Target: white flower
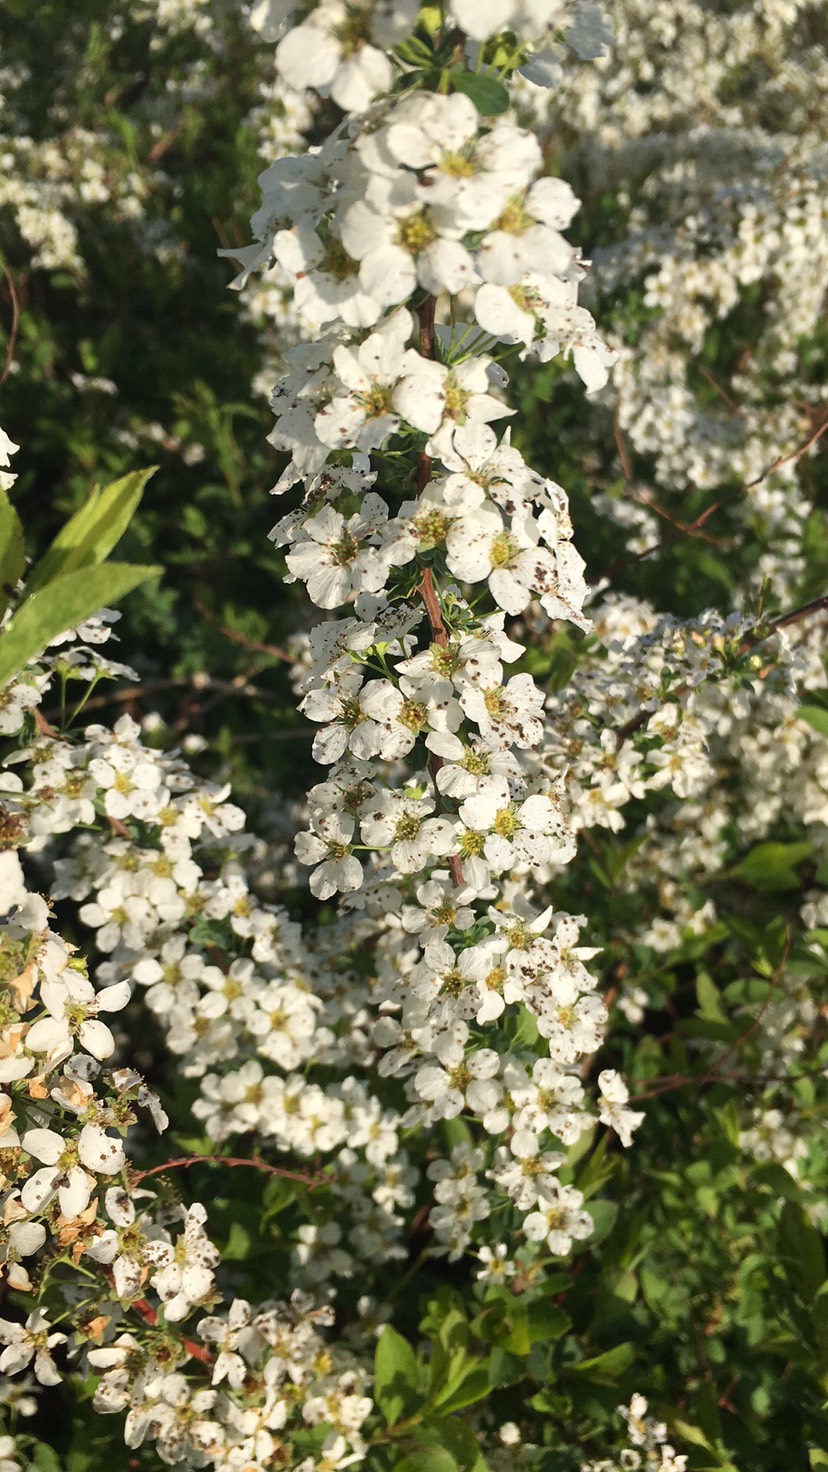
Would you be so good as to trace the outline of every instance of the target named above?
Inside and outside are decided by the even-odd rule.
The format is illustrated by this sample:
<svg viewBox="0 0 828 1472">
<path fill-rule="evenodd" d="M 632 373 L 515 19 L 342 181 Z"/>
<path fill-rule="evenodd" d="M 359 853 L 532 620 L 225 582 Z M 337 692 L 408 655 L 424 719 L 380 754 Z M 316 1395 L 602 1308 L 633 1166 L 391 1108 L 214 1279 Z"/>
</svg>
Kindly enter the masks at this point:
<svg viewBox="0 0 828 1472">
<path fill-rule="evenodd" d="M 509 1249 L 506 1243 L 496 1243 L 491 1247 L 485 1244 L 479 1248 L 477 1255 L 482 1266 L 476 1274 L 477 1279 L 489 1283 L 501 1283 L 506 1279 L 514 1276 L 517 1270 L 517 1264 L 509 1258 Z"/>
<path fill-rule="evenodd" d="M 598 1078 L 601 1105 L 599 1115 L 600 1121 L 615 1130 L 624 1146 L 629 1147 L 632 1142 L 632 1134 L 645 1118 L 643 1113 L 626 1108 L 630 1092 L 616 1071 L 603 1069 Z"/>
<path fill-rule="evenodd" d="M 583 1195 L 575 1187 L 546 1184 L 538 1208 L 527 1216 L 523 1223 L 523 1229 L 528 1239 L 534 1241 L 544 1241 L 551 1252 L 556 1255 L 566 1255 L 571 1249 L 573 1240 L 580 1241 L 590 1236 L 594 1229 L 592 1218 L 582 1207 Z"/>
<path fill-rule="evenodd" d="M 145 1249 L 145 1259 L 151 1269 L 150 1280 L 162 1301 L 166 1318 L 172 1323 L 186 1317 L 193 1306 L 209 1294 L 213 1286 L 213 1268 L 218 1264 L 218 1252 L 203 1232 L 203 1225 L 206 1220 L 206 1211 L 200 1203 L 194 1203 L 187 1212 L 183 1234 L 175 1245 L 158 1241 L 149 1242 Z"/>
<path fill-rule="evenodd" d="M 51 1351 L 58 1345 L 66 1342 L 67 1336 L 57 1331 L 50 1332 L 51 1326 L 46 1313 L 38 1307 L 27 1318 L 25 1325 L 0 1319 L 0 1343 L 7 1345 L 0 1356 L 0 1372 L 13 1374 L 24 1368 L 34 1359 L 34 1371 L 39 1383 L 49 1386 L 60 1384 L 60 1375 L 53 1361 Z"/>
<path fill-rule="evenodd" d="M 384 319 L 379 328 L 356 349 L 338 345 L 333 354 L 333 365 L 340 384 L 347 390 L 347 394 L 335 394 L 330 403 L 316 415 L 315 430 L 321 442 L 332 449 L 353 446 L 364 452 L 378 448 L 399 426 L 399 413 L 395 412 L 394 393 L 405 358 L 404 349 L 412 330 L 412 315 L 402 308 Z"/>
<path fill-rule="evenodd" d="M 460 807 L 460 818 L 472 829 L 486 834 L 483 852 L 491 873 L 497 874 L 510 870 L 520 863 L 534 867 L 551 862 L 566 863 L 573 859 L 576 849 L 574 836 L 565 823 L 559 809 L 548 796 L 533 795 L 521 802 L 511 801 L 507 784 L 501 780 L 493 779 L 475 795 L 466 799 Z"/>
<path fill-rule="evenodd" d="M 410 425 L 432 436 L 425 446 L 429 454 L 440 455 L 442 440 L 436 437 L 439 430 L 450 441 L 456 425 L 463 425 L 466 421 L 485 422 L 514 413 L 513 409 L 488 392 L 490 359 L 481 356 L 471 357 L 450 367 L 422 356 L 415 349 L 408 349 L 404 356 L 400 368 L 400 377 L 393 397 L 394 407 Z"/>
<path fill-rule="evenodd" d="M 470 253 L 457 237 L 463 234 L 463 227 L 453 231 L 439 230 L 422 200 L 415 176 L 393 166 L 390 176 L 368 175 L 356 189 L 357 199 L 345 212 L 339 223 L 343 244 L 349 256 L 359 261 L 359 282 L 364 292 L 384 308 L 404 302 L 418 285 L 438 296 L 443 290 L 455 295 L 479 279 Z"/>
<path fill-rule="evenodd" d="M 42 982 L 41 999 L 49 1014 L 33 1023 L 27 1034 L 26 1041 L 28 1048 L 37 1053 L 49 1053 L 54 1059 L 68 1056 L 72 1051 L 74 1037 L 94 1058 L 103 1059 L 111 1055 L 115 1047 L 114 1039 L 109 1027 L 98 1019 L 98 1012 L 120 1011 L 129 1002 L 130 990 L 128 982 L 118 982 L 96 993 L 90 982 L 77 972 L 65 971 L 56 980 Z"/>
<path fill-rule="evenodd" d="M 454 826 L 449 819 L 429 816 L 435 806 L 433 798 L 427 794 L 418 797 L 404 791 L 384 793 L 366 809 L 360 820 L 362 836 L 365 843 L 372 847 L 389 848 L 391 861 L 400 873 L 415 873 L 425 867 L 431 858 L 448 855 L 454 846 Z"/>
<path fill-rule="evenodd" d="M 415 22 L 418 6 L 415 0 L 396 0 L 393 6 L 347 5 L 337 0 L 321 0 L 306 21 L 290 29 L 277 48 L 276 59 L 279 72 L 287 83 L 298 90 L 309 86 L 329 93 L 335 102 L 347 112 L 360 112 L 368 106 L 374 96 L 390 87 L 394 72 L 386 50 L 405 37 Z M 270 31 L 273 24 L 273 16 L 259 7 L 259 13 Z"/>
<path fill-rule="evenodd" d="M 465 1108 L 478 1115 L 484 1115 L 497 1103 L 501 1092 L 494 1080 L 499 1070 L 500 1057 L 493 1049 L 481 1049 L 463 1057 L 460 1062 L 443 1068 L 433 1064 L 427 1064 L 420 1068 L 413 1080 L 413 1087 L 418 1097 L 430 1106 L 428 1113 L 429 1122 L 457 1117 Z M 438 1042 L 436 1057 L 440 1058 L 440 1046 Z"/>
<path fill-rule="evenodd" d="M 297 316 L 317 327 L 339 319 L 353 327 L 372 326 L 381 314 L 381 305 L 363 289 L 359 276 L 359 264 L 350 257 L 338 239 L 330 231 L 320 234 L 311 221 L 302 219 L 290 229 L 277 232 L 274 241 L 274 253 L 278 262 L 296 277 L 293 287 L 293 303 Z"/>
<path fill-rule="evenodd" d="M 387 559 L 375 547 L 362 545 L 372 538 L 387 516 L 387 507 L 380 497 L 370 493 L 364 499 L 362 510 L 347 519 L 330 506 L 323 507 L 316 515 L 305 520 L 302 526 L 303 541 L 299 536 L 285 559 L 291 573 L 305 581 L 309 597 L 320 607 L 333 608 L 343 603 L 353 592 L 376 591 L 382 587 L 388 571 Z"/>
<path fill-rule="evenodd" d="M 311 819 L 311 831 L 298 833 L 295 840 L 295 852 L 301 863 L 317 865 L 309 879 L 311 892 L 319 899 L 326 900 L 338 891 L 349 892 L 358 889 L 362 882 L 363 873 L 362 866 L 349 847 L 354 835 L 355 819 L 350 815 L 331 812 L 323 815 L 314 815 Z"/>
<path fill-rule="evenodd" d="M 517 283 L 529 272 L 566 275 L 574 259 L 574 251 L 558 232 L 567 227 L 580 205 L 570 186 L 563 180 L 545 176 L 535 181 L 523 197 L 516 191 L 491 229 L 485 235 L 477 256 L 478 267 L 485 281 L 507 286 Z"/>
<path fill-rule="evenodd" d="M 542 734 L 541 715 L 544 697 L 529 674 L 519 674 L 511 678 L 505 685 L 491 686 L 470 686 L 461 694 L 460 703 L 468 718 L 476 722 L 484 739 L 504 748 L 514 745 L 523 748 L 533 747 L 540 742 Z"/>
<path fill-rule="evenodd" d="M 198 1325 L 199 1336 L 207 1342 L 216 1344 L 219 1348 L 213 1367 L 212 1384 L 217 1385 L 226 1379 L 231 1388 L 239 1390 L 247 1373 L 246 1359 L 252 1360 L 261 1349 L 263 1342 L 257 1330 L 252 1325 L 252 1311 L 249 1303 L 241 1299 L 233 1299 L 226 1319 L 217 1316 L 203 1318 Z"/>
<path fill-rule="evenodd" d="M 480 117 L 472 101 L 459 91 L 447 96 L 434 92 L 421 92 L 403 101 L 393 113 L 387 129 L 387 150 L 394 159 L 419 174 L 421 194 L 439 228 L 463 233 L 469 230 L 486 230 L 504 209 L 511 194 L 521 191 L 541 163 L 540 147 L 534 135 L 508 120 L 500 120 L 488 131 L 480 133 Z"/>
</svg>

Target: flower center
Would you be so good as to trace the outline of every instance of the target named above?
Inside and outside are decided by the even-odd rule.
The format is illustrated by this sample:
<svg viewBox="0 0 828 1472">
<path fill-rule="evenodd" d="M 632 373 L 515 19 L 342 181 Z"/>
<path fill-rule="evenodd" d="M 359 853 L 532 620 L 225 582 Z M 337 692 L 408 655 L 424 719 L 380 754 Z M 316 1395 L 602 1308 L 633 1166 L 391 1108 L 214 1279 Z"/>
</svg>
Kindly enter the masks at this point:
<svg viewBox="0 0 828 1472">
<path fill-rule="evenodd" d="M 532 218 L 527 212 L 521 199 L 513 196 L 495 223 L 494 228 L 510 234 L 517 235 L 524 233 L 533 223 Z"/>
<path fill-rule="evenodd" d="M 499 811 L 496 815 L 493 827 L 495 833 L 499 836 L 506 838 L 512 837 L 518 830 L 520 826 L 519 821 L 513 808 L 510 807 Z"/>
<path fill-rule="evenodd" d="M 340 566 L 350 565 L 356 558 L 359 552 L 359 540 L 348 532 L 343 531 L 339 539 L 329 545 L 329 549 L 335 563 Z"/>
<path fill-rule="evenodd" d="M 397 224 L 397 243 L 411 255 L 417 256 L 437 239 L 436 231 L 424 211 L 403 217 Z"/>
<path fill-rule="evenodd" d="M 490 555 L 492 566 L 496 568 L 508 566 L 517 554 L 519 549 L 515 541 L 508 533 L 504 531 L 495 536 L 491 544 Z"/>
<path fill-rule="evenodd" d="M 405 813 L 395 822 L 394 835 L 395 841 L 412 841 L 417 837 L 423 820 L 416 813 Z"/>
<path fill-rule="evenodd" d="M 483 834 L 470 830 L 466 830 L 460 835 L 459 844 L 461 856 L 465 858 L 481 856 L 484 849 L 485 838 Z"/>
<path fill-rule="evenodd" d="M 473 162 L 461 152 L 450 151 L 443 154 L 440 161 L 440 168 L 442 172 L 452 177 L 473 177 L 476 172 Z"/>
<path fill-rule="evenodd" d="M 426 723 L 427 717 L 427 711 L 425 706 L 413 701 L 405 701 L 397 718 L 400 724 L 412 731 L 419 732 Z"/>
</svg>

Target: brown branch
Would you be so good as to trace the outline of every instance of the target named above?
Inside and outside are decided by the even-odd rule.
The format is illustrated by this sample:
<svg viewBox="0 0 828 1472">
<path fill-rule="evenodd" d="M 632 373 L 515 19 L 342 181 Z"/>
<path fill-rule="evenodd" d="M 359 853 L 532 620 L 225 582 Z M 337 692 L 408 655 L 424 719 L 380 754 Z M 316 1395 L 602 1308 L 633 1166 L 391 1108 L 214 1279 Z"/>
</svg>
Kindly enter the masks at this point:
<svg viewBox="0 0 828 1472">
<path fill-rule="evenodd" d="M 200 675 L 152 679 L 104 694 L 92 697 L 84 702 L 83 711 L 103 708 L 112 704 L 130 704 L 156 692 L 174 689 L 187 689 L 197 692 L 214 692 L 219 696 L 239 694 L 271 702 L 276 699 L 274 693 L 250 684 L 244 675 L 237 676 L 231 681 L 223 681 Z M 59 739 L 65 739 L 58 733 L 45 728 L 45 724 L 41 729 Z M 46 715 L 59 715 L 57 709 L 50 709 Z M 268 739 L 281 739 L 272 736 Z"/>
<path fill-rule="evenodd" d="M 793 451 L 779 456 L 774 462 L 763 470 L 758 477 L 733 491 L 705 510 L 692 525 L 694 529 L 700 527 L 718 510 L 732 503 L 758 486 L 772 474 L 787 464 L 797 462 L 816 444 L 828 428 L 828 412 L 826 412 L 817 427 L 803 444 Z"/>
<path fill-rule="evenodd" d="M 423 566 L 421 579 L 418 589 L 427 613 L 432 641 L 442 648 L 448 647 L 449 639 L 431 569 Z M 434 360 L 436 297 L 429 295 L 418 311 L 419 348 L 422 355 L 428 359 Z M 421 495 L 431 480 L 432 466 L 431 457 L 423 451 L 418 454 L 417 469 L 417 480 L 418 490 Z M 455 854 L 448 859 L 454 887 L 461 887 L 464 882 L 461 857 Z M 443 765 L 442 758 L 432 752 L 428 760 L 428 768 L 432 778 L 438 803 L 440 799 L 437 776 Z"/>
<path fill-rule="evenodd" d="M 737 501 L 764 482 L 767 478 L 787 464 L 797 462 L 806 455 L 828 430 L 828 412 L 826 412 L 808 438 L 794 450 L 779 456 L 754 479 L 721 497 L 704 510 L 692 523 L 685 525 L 676 522 L 673 532 L 666 534 L 662 541 L 650 545 L 640 552 L 616 561 L 606 571 L 605 576 L 611 578 L 621 571 L 669 547 L 683 535 L 696 536 L 712 515 Z"/>
<path fill-rule="evenodd" d="M 253 640 L 247 636 L 226 626 L 217 617 L 199 598 L 193 597 L 193 607 L 226 638 L 252 652 L 263 653 L 292 665 L 298 661 L 280 646 Z"/>
<path fill-rule="evenodd" d="M 55 740 L 65 740 L 64 736 L 53 728 L 38 707 L 33 710 L 33 718 L 39 732 L 43 735 Z"/>
<path fill-rule="evenodd" d="M 721 1065 L 742 1047 L 758 1028 L 780 982 L 791 947 L 791 932 L 788 926 L 781 960 L 772 977 L 768 993 L 759 1010 L 744 1032 L 719 1055 L 702 1075 L 669 1075 L 661 1080 L 650 1090 L 630 1096 L 630 1102 L 640 1102 L 689 1085 L 700 1086 L 726 1081 L 729 1076 L 721 1072 Z"/>
<path fill-rule="evenodd" d="M 709 384 L 720 396 L 735 415 L 744 418 L 744 411 L 737 401 L 731 397 L 706 366 L 698 364 L 698 368 L 702 376 Z"/>
<path fill-rule="evenodd" d="M 442 616 L 442 611 L 436 591 L 432 573 L 430 568 L 424 568 L 418 588 L 428 616 L 432 641 L 442 648 L 448 647 L 449 639 Z"/>
<path fill-rule="evenodd" d="M 301 1172 L 295 1172 L 270 1164 L 257 1156 L 247 1157 L 226 1157 L 205 1154 L 177 1158 L 146 1170 L 131 1173 L 132 1186 L 137 1186 L 142 1181 L 175 1168 L 186 1168 L 199 1163 L 215 1164 L 233 1168 L 244 1167 L 257 1169 L 271 1176 L 290 1180 L 305 1185 L 311 1190 L 330 1183 L 331 1177 L 311 1176 Z"/>
<path fill-rule="evenodd" d="M 149 158 L 152 163 L 158 162 L 183 133 L 183 124 L 180 124 L 166 132 L 163 136 L 154 143 L 149 153 Z"/>
<path fill-rule="evenodd" d="M 19 302 L 13 278 L 4 262 L 2 269 L 8 290 L 11 306 L 12 315 L 10 328 L 6 346 L 4 367 L 0 373 L 0 387 L 4 384 L 8 378 L 12 368 L 19 328 L 20 314 Z"/>
<path fill-rule="evenodd" d="M 630 484 L 633 480 L 633 471 L 626 444 L 620 422 L 620 403 L 616 403 L 613 421 L 613 435 L 625 481 Z"/>
<path fill-rule="evenodd" d="M 726 539 L 706 532 L 695 524 L 687 524 L 679 520 L 652 498 L 641 492 L 633 493 L 633 499 L 645 507 L 674 528 L 677 534 L 699 539 L 713 545 L 721 547 L 726 545 Z"/>
</svg>

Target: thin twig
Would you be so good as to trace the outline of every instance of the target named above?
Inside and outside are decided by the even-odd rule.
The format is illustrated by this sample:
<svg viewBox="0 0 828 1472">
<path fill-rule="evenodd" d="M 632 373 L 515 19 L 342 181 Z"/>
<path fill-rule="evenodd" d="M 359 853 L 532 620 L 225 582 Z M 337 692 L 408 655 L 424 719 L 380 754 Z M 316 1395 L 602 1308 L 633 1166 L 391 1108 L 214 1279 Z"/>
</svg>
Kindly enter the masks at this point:
<svg viewBox="0 0 828 1472">
<path fill-rule="evenodd" d="M 199 598 L 193 597 L 193 604 L 194 608 L 225 637 L 235 643 L 253 652 L 262 653 L 294 666 L 298 661 L 283 648 L 279 646 L 254 640 L 243 634 L 230 628 L 221 622 L 211 610 Z"/>
<path fill-rule="evenodd" d="M 791 930 L 787 927 L 782 956 L 772 977 L 768 993 L 757 1013 L 744 1032 L 719 1055 L 702 1075 L 669 1075 L 659 1080 L 652 1089 L 631 1096 L 630 1102 L 641 1102 L 687 1086 L 703 1086 L 727 1080 L 729 1076 L 721 1072 L 721 1065 L 742 1047 L 758 1028 L 781 980 L 791 947 Z"/>
<path fill-rule="evenodd" d="M 332 1177 L 309 1176 L 305 1173 L 292 1171 L 270 1164 L 257 1156 L 247 1157 L 226 1157 L 206 1154 L 198 1155 L 177 1158 L 146 1170 L 131 1173 L 131 1180 L 134 1187 L 151 1177 L 175 1168 L 188 1168 L 199 1163 L 214 1164 L 232 1168 L 244 1167 L 256 1169 L 271 1176 L 290 1180 L 305 1185 L 311 1190 L 330 1183 Z"/>
<path fill-rule="evenodd" d="M 613 424 L 614 439 L 625 481 L 629 484 L 633 481 L 633 474 L 632 467 L 620 422 L 620 403 L 616 403 Z"/>
<path fill-rule="evenodd" d="M 698 367 L 701 374 L 710 385 L 717 392 L 734 414 L 744 419 L 744 411 L 740 405 L 731 396 L 717 380 L 706 366 L 699 364 Z"/>
<path fill-rule="evenodd" d="M 19 328 L 20 313 L 19 302 L 13 278 L 6 265 L 2 262 L 2 268 L 8 291 L 11 305 L 12 317 L 6 347 L 4 367 L 0 375 L 0 387 L 4 384 L 8 378 L 12 368 Z"/>
<path fill-rule="evenodd" d="M 432 641 L 442 648 L 448 647 L 449 639 L 431 569 L 424 566 L 418 590 L 427 613 Z M 418 313 L 420 351 L 425 358 L 434 359 L 436 299 L 430 295 L 421 306 Z M 423 451 L 418 454 L 417 475 L 418 491 L 422 494 L 431 479 L 432 466 L 431 457 Z M 455 854 L 449 857 L 449 866 L 454 886 L 461 887 L 464 882 L 461 857 Z M 442 758 L 432 752 L 427 763 L 433 781 L 438 803 L 441 799 L 436 777 L 443 766 Z"/>
<path fill-rule="evenodd" d="M 654 543 L 639 552 L 614 562 L 606 571 L 605 576 L 611 578 L 621 571 L 664 550 L 683 535 L 696 536 L 712 515 L 739 500 L 763 483 L 768 477 L 789 463 L 795 463 L 806 455 L 828 430 L 828 411 L 804 442 L 794 450 L 779 456 L 755 478 L 721 497 L 704 510 L 693 522 L 684 526 L 677 522 L 672 533 L 667 533 L 659 543 Z"/>
</svg>

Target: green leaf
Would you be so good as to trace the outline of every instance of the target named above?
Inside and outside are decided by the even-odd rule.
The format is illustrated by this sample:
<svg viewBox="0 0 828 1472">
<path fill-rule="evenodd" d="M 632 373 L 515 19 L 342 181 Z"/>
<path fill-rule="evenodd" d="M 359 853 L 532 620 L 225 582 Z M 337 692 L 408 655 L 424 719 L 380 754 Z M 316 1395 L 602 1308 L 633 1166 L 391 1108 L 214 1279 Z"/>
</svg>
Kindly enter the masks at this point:
<svg viewBox="0 0 828 1472">
<path fill-rule="evenodd" d="M 416 1452 L 406 1456 L 401 1462 L 394 1464 L 392 1472 L 459 1472 L 458 1463 L 450 1452 L 440 1447 L 429 1445 L 425 1445 L 418 1448 Z"/>
<path fill-rule="evenodd" d="M 729 1019 L 722 1008 L 720 994 L 711 977 L 705 971 L 698 971 L 696 983 L 696 992 L 700 1016 L 707 1020 L 726 1023 Z"/>
<path fill-rule="evenodd" d="M 577 1374 L 598 1383 L 613 1386 L 617 1383 L 618 1378 L 629 1366 L 635 1358 L 635 1346 L 630 1342 L 625 1342 L 603 1353 L 566 1367 L 566 1374 Z"/>
<path fill-rule="evenodd" d="M 486 1397 L 490 1391 L 488 1364 L 481 1360 L 468 1361 L 461 1372 L 451 1374 L 444 1389 L 434 1397 L 433 1404 L 444 1414 L 459 1410 Z"/>
<path fill-rule="evenodd" d="M 471 73 L 459 68 L 450 71 L 449 77 L 454 89 L 469 97 L 478 111 L 485 116 L 495 116 L 506 112 L 510 104 L 509 94 L 506 87 L 491 75 Z"/>
<path fill-rule="evenodd" d="M 670 1425 L 670 1429 L 680 1441 L 702 1448 L 713 1460 L 713 1466 L 725 1469 L 729 1467 L 729 1461 L 727 1456 L 720 1447 L 709 1440 L 702 1429 L 681 1419 L 674 1419 Z"/>
<path fill-rule="evenodd" d="M 780 891 L 798 888 L 800 881 L 794 869 L 812 854 L 812 845 L 808 842 L 781 843 L 772 841 L 758 844 L 734 867 L 728 873 L 728 877 L 739 879 L 757 889 L 765 891 Z"/>
<path fill-rule="evenodd" d="M 567 1332 L 571 1326 L 571 1318 L 562 1308 L 545 1300 L 539 1300 L 530 1304 L 527 1312 L 530 1335 L 535 1342 L 543 1344 L 559 1338 Z"/>
<path fill-rule="evenodd" d="M 820 1235 L 800 1206 L 791 1201 L 786 1201 L 782 1208 L 779 1225 L 780 1252 L 789 1278 L 796 1286 L 802 1297 L 809 1301 L 814 1298 L 825 1281 L 826 1275 L 825 1255 Z"/>
<path fill-rule="evenodd" d="M 15 586 L 25 567 L 25 557 L 22 527 L 18 516 L 5 491 L 0 488 L 0 616 L 5 611 Z"/>
<path fill-rule="evenodd" d="M 586 1204 L 585 1208 L 593 1220 L 594 1226 L 593 1234 L 586 1240 L 585 1247 L 592 1248 L 605 1239 L 612 1230 L 618 1215 L 618 1205 L 614 1202 L 606 1199 L 602 1199 Z"/>
<path fill-rule="evenodd" d="M 30 1466 L 33 1472 L 62 1472 L 60 1461 L 56 1453 L 48 1444 L 41 1442 L 35 1448 Z"/>
<path fill-rule="evenodd" d="M 60 576 L 65 576 L 82 567 L 100 564 L 111 552 L 126 530 L 139 504 L 145 485 L 158 467 L 151 467 L 145 470 L 132 472 L 114 482 L 103 490 L 95 490 L 80 509 L 59 532 L 27 581 L 28 595 Z"/>
<path fill-rule="evenodd" d="M 418 1364 L 416 1356 L 408 1342 L 390 1325 L 385 1325 L 377 1343 L 375 1355 L 375 1398 L 390 1427 L 410 1413 L 418 1401 Z"/>
<path fill-rule="evenodd" d="M 124 564 L 107 564 L 99 567 L 81 569 L 51 582 L 44 588 L 29 595 L 16 612 L 8 627 L 0 636 L 0 687 L 43 651 L 52 639 L 77 625 L 103 607 L 119 600 L 147 579 L 159 576 L 163 569 L 159 567 Z"/>
<path fill-rule="evenodd" d="M 807 723 L 816 731 L 822 735 L 828 736 L 828 709 L 817 706 L 804 705 L 798 709 L 798 716 Z"/>
<path fill-rule="evenodd" d="M 474 1433 L 459 1419 L 453 1417 L 446 1419 L 433 1419 L 426 1423 L 426 1429 L 433 1431 L 440 1448 L 448 1450 L 455 1459 L 462 1472 L 487 1472 L 487 1466 Z"/>
</svg>

